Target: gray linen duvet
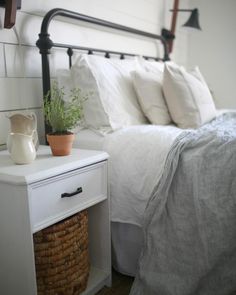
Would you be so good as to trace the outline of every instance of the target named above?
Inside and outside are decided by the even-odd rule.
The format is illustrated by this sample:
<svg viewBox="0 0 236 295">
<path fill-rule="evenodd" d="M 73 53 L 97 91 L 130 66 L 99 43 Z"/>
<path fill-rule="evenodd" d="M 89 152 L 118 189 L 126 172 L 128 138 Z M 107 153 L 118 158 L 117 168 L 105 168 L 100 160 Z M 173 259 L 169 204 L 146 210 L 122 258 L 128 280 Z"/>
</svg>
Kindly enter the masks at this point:
<svg viewBox="0 0 236 295">
<path fill-rule="evenodd" d="M 144 225 L 144 233 L 145 241 L 143 251 L 139 263 L 139 268 L 130 295 L 141 295 L 227 295 L 236 290 L 236 114 L 228 113 L 219 117 L 197 130 L 184 133 L 176 140 L 168 156 L 163 175 L 159 183 L 153 191 L 145 212 Z"/>
</svg>

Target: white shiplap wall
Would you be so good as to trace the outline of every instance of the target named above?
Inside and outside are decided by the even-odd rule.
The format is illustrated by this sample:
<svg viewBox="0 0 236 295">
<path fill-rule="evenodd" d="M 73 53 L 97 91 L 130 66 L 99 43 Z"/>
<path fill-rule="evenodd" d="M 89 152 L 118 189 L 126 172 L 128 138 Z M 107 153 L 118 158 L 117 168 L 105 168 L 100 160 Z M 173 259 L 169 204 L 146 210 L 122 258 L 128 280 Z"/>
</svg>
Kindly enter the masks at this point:
<svg viewBox="0 0 236 295">
<path fill-rule="evenodd" d="M 200 24 L 202 28 L 202 32 L 196 32 L 189 37 L 189 55 L 188 57 L 189 67 L 192 67 L 197 64 L 200 68 L 209 86 L 213 92 L 216 104 L 218 108 L 236 109 L 236 80 L 235 76 L 236 60 L 235 56 L 236 38 L 235 30 L 236 26 L 236 0 L 230 0 L 222 1 L 220 0 L 190 0 L 191 6 L 194 7 L 198 7 L 200 15 Z"/>
<path fill-rule="evenodd" d="M 162 27 L 170 25 L 170 21 L 165 10 L 172 7 L 172 1 L 158 0 L 122 0 L 118 1 L 102 0 L 98 1 L 94 0 L 72 0 L 68 1 L 60 0 L 39 0 L 35 1 L 25 0 L 22 3 L 22 9 L 17 12 L 17 16 L 15 28 L 16 32 L 12 29 L 3 29 L 4 15 L 5 9 L 0 7 L 0 89 L 1 93 L 0 102 L 0 145 L 5 144 L 9 128 L 9 120 L 5 117 L 9 110 L 24 109 L 30 108 L 36 112 L 38 119 L 38 131 L 41 139 L 43 140 L 43 122 L 41 109 L 42 101 L 41 62 L 41 58 L 35 45 L 40 29 L 42 18 L 48 10 L 57 7 L 68 9 L 74 11 L 139 29 L 145 31 L 159 34 Z M 139 54 L 153 54 L 160 49 L 155 44 L 145 40 L 140 41 L 129 36 L 123 37 L 119 35 L 115 37 L 112 33 L 104 32 L 100 33 L 88 27 L 80 27 L 72 22 L 63 23 L 61 19 L 50 24 L 50 31 L 53 41 L 70 43 L 105 48 L 109 47 L 112 50 L 120 50 L 133 52 Z M 65 54 L 59 51 L 53 51 L 51 58 L 52 72 L 54 76 L 57 68 L 67 67 L 68 61 Z M 182 48 L 187 44 L 180 45 L 176 44 L 176 53 L 180 47 L 180 55 L 175 54 L 174 58 L 184 63 L 186 50 Z M 19 35 L 19 41 L 17 38 L 16 33 Z"/>
</svg>

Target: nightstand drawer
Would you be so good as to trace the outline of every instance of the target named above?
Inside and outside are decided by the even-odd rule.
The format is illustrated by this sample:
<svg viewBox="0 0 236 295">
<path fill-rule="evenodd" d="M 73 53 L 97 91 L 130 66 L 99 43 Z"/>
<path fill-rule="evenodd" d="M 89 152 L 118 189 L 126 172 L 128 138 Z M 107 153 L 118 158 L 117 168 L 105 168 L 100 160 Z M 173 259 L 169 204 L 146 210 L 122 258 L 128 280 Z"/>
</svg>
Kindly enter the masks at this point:
<svg viewBox="0 0 236 295">
<path fill-rule="evenodd" d="M 106 181 L 107 177 L 107 173 L 106 162 L 102 162 L 97 164 L 89 166 L 60 175 L 41 181 L 30 186 L 30 201 L 31 221 L 32 231 L 35 232 L 55 223 L 73 214 L 91 206 L 107 198 L 107 185 Z"/>
</svg>

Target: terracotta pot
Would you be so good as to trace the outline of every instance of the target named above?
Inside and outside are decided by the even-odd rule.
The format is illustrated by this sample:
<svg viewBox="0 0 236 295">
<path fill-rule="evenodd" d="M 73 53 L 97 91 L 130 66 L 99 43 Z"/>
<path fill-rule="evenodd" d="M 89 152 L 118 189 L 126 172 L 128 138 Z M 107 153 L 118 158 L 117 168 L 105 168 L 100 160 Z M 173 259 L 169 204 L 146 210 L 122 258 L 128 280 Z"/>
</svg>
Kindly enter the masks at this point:
<svg viewBox="0 0 236 295">
<path fill-rule="evenodd" d="M 47 140 L 50 146 L 53 156 L 65 156 L 70 154 L 71 152 L 72 146 L 75 136 L 74 134 L 53 135 L 52 135 L 47 134 Z"/>
</svg>

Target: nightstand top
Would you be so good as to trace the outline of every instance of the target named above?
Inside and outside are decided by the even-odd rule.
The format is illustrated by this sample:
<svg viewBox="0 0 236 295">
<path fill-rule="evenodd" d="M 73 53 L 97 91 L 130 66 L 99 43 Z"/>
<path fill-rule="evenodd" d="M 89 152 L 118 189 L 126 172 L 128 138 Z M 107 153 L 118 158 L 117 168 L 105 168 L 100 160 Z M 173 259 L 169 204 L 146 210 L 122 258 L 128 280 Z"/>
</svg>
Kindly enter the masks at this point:
<svg viewBox="0 0 236 295">
<path fill-rule="evenodd" d="M 88 150 L 78 149 L 72 149 L 72 152 L 70 156 L 56 157 L 52 156 L 50 148 L 47 146 L 40 146 L 37 152 L 37 156 L 33 163 L 25 165 L 18 165 L 14 164 L 9 155 L 8 151 L 0 151 L 0 182 L 10 183 L 15 184 L 28 184 L 36 182 L 51 177 L 93 164 L 99 162 L 103 161 L 108 159 L 108 154 L 103 151 Z"/>
</svg>

